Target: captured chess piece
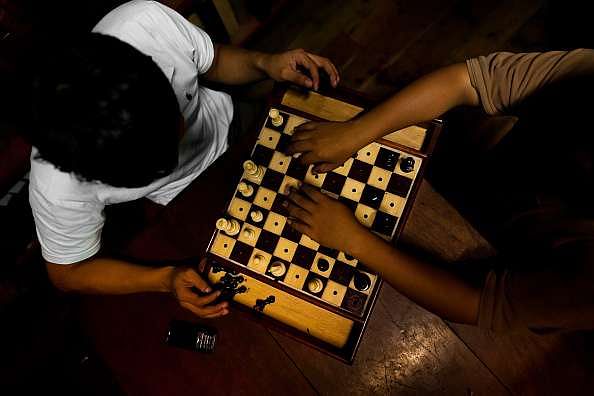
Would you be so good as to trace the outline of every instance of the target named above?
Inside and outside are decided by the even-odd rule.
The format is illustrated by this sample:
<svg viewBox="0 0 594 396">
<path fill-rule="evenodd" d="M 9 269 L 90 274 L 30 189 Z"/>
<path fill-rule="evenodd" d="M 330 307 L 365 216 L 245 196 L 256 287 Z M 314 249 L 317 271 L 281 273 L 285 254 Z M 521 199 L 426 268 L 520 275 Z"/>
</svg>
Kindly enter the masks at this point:
<svg viewBox="0 0 594 396">
<path fill-rule="evenodd" d="M 270 109 L 269 114 L 269 116 L 271 120 L 272 125 L 276 126 L 277 127 L 281 126 L 283 124 L 284 120 L 283 116 L 280 114 L 279 110 L 275 109 Z"/>
<path fill-rule="evenodd" d="M 259 166 L 251 160 L 244 161 L 243 167 L 246 174 L 247 179 L 255 183 L 261 183 L 264 173 L 264 168 L 261 166 Z"/>
<path fill-rule="evenodd" d="M 216 224 L 216 228 L 219 230 L 224 232 L 230 236 L 233 236 L 238 234 L 240 230 L 240 225 L 238 221 L 234 219 L 229 219 L 221 218 L 217 220 Z"/>
<path fill-rule="evenodd" d="M 286 272 L 286 267 L 284 263 L 280 261 L 276 261 L 271 264 L 269 271 L 274 277 L 279 278 L 283 276 Z"/>
<path fill-rule="evenodd" d="M 254 190 L 254 188 L 250 185 L 244 182 L 240 182 L 238 186 L 238 190 L 241 194 L 241 195 L 245 197 L 249 197 L 253 194 Z"/>
<path fill-rule="evenodd" d="M 263 219 L 263 215 L 261 211 L 257 210 L 253 210 L 250 214 L 251 220 L 257 223 L 261 222 Z"/>
<path fill-rule="evenodd" d="M 401 160 L 400 164 L 400 168 L 403 172 L 408 173 L 414 170 L 415 162 L 414 158 L 412 157 L 406 157 Z"/>
</svg>

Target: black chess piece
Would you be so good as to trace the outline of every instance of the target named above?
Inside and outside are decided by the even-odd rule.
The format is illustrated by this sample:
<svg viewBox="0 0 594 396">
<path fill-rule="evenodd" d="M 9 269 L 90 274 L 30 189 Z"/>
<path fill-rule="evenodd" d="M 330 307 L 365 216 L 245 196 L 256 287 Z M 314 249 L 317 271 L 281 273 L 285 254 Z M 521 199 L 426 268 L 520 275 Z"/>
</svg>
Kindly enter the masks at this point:
<svg viewBox="0 0 594 396">
<path fill-rule="evenodd" d="M 353 280 L 355 288 L 360 291 L 364 291 L 368 290 L 371 284 L 371 280 L 369 276 L 367 274 L 359 272 L 356 272 Z"/>
<path fill-rule="evenodd" d="M 323 272 L 327 271 L 329 268 L 329 263 L 326 259 L 322 258 L 319 258 L 317 264 L 319 270 Z"/>
<path fill-rule="evenodd" d="M 414 170 L 415 162 L 414 158 L 412 157 L 406 157 L 401 160 L 400 164 L 400 168 L 403 172 L 408 173 Z"/>
</svg>

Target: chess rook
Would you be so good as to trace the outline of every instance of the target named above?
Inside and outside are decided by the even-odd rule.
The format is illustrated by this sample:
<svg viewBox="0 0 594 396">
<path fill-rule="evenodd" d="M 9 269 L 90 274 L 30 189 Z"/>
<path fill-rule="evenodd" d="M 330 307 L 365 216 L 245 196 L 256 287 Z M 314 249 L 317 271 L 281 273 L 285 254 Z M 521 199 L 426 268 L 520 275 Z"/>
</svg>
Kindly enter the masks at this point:
<svg viewBox="0 0 594 396">
<path fill-rule="evenodd" d="M 239 233 L 240 229 L 240 225 L 238 221 L 234 219 L 229 219 L 221 218 L 217 220 L 216 224 L 216 228 L 221 231 L 222 231 L 231 236 L 237 235 Z"/>
<path fill-rule="evenodd" d="M 278 127 L 278 126 L 282 125 L 284 120 L 283 117 L 277 109 L 271 109 L 269 112 L 269 117 L 271 118 L 271 122 L 274 126 Z"/>
</svg>

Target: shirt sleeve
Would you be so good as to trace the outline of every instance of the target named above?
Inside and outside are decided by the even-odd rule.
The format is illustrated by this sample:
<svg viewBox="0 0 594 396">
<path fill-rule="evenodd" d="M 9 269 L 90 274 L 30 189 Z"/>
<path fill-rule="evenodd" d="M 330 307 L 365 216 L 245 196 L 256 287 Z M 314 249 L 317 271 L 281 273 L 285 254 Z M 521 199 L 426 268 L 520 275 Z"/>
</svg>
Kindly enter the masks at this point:
<svg viewBox="0 0 594 396">
<path fill-rule="evenodd" d="M 142 52 L 153 57 L 158 64 L 161 57 L 179 57 L 189 58 L 194 64 L 199 74 L 205 74 L 210 68 L 214 59 L 214 44 L 207 33 L 190 22 L 174 10 L 164 5 L 154 1 L 131 1 L 115 9 L 105 16 L 94 28 L 94 32 L 111 35 L 133 46 Z M 177 64 L 176 59 L 170 59 L 171 64 Z"/>
<path fill-rule="evenodd" d="M 594 73 L 594 50 L 586 49 L 578 49 L 571 51 L 556 51 L 540 53 L 518 53 L 500 52 L 467 60 L 467 66 L 471 82 L 478 94 L 483 108 L 489 115 L 501 115 L 509 112 L 526 98 L 548 84 L 572 77 Z"/>
<path fill-rule="evenodd" d="M 97 204 L 82 202 L 71 202 L 53 203 L 46 199 L 40 191 L 30 187 L 29 192 L 29 198 L 35 223 L 37 236 L 40 243 L 43 257 L 46 261 L 56 264 L 71 264 L 79 262 L 94 256 L 101 248 L 101 233 L 104 223 L 103 207 Z"/>
<path fill-rule="evenodd" d="M 569 243 L 550 252 L 547 258 L 537 259 L 530 263 L 524 262 L 505 266 L 512 267 L 502 271 L 491 271 L 487 276 L 480 301 L 478 323 L 479 327 L 496 332 L 506 332 L 522 329 L 528 329 L 538 333 L 590 329 L 594 328 L 594 271 L 591 264 L 594 259 L 594 240 Z"/>
</svg>

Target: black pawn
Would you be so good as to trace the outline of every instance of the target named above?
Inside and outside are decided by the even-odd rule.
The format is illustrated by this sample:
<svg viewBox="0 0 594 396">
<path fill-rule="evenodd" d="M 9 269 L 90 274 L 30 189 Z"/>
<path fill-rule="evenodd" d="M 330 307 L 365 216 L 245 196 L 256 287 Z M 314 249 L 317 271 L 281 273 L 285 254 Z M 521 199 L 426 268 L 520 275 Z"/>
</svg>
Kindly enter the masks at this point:
<svg viewBox="0 0 594 396">
<path fill-rule="evenodd" d="M 369 276 L 366 274 L 360 272 L 356 272 L 354 278 L 354 285 L 356 289 L 360 291 L 364 291 L 368 290 L 371 284 L 371 280 Z"/>
<path fill-rule="evenodd" d="M 408 173 L 414 170 L 415 162 L 414 158 L 410 157 L 405 157 L 407 158 L 402 159 L 400 163 L 400 168 L 403 172 Z"/>
<path fill-rule="evenodd" d="M 327 271 L 329 268 L 329 263 L 326 259 L 322 258 L 319 258 L 317 264 L 319 270 L 323 272 Z"/>
</svg>

